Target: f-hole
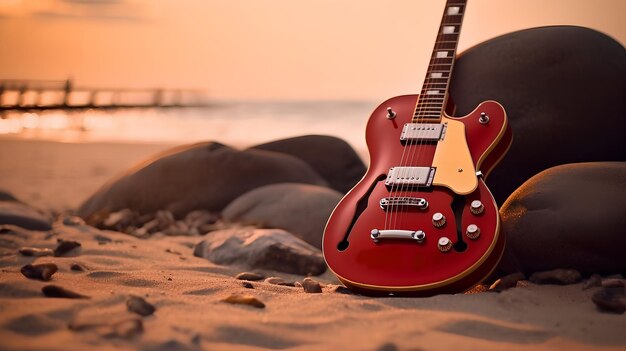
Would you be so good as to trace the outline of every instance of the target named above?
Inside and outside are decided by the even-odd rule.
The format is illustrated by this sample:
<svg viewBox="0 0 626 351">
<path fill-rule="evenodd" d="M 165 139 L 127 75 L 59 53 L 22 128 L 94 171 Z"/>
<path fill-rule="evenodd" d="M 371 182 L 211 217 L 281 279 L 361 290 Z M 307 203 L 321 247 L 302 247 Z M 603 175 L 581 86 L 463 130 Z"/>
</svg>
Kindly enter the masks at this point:
<svg viewBox="0 0 626 351">
<path fill-rule="evenodd" d="M 340 251 L 344 251 L 348 248 L 349 244 L 348 239 L 353 227 L 360 216 L 364 211 L 367 207 L 368 202 L 371 194 L 376 186 L 380 181 L 385 180 L 387 176 L 384 174 L 378 177 L 370 186 L 364 196 L 360 198 L 356 205 L 355 213 L 342 241 L 338 243 L 337 248 Z"/>
<path fill-rule="evenodd" d="M 457 242 L 453 246 L 454 250 L 458 252 L 464 252 L 467 248 L 467 244 L 464 242 L 463 237 L 462 218 L 463 212 L 466 202 L 466 200 L 464 196 L 455 195 L 451 204 L 452 211 L 454 212 L 456 225 L 457 235 Z"/>
</svg>

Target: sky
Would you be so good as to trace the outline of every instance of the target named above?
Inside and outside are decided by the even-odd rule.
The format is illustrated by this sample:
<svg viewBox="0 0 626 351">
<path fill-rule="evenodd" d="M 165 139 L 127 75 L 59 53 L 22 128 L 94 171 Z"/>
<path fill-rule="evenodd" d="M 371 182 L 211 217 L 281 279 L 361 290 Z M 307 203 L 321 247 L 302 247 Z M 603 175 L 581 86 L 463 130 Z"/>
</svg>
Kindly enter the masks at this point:
<svg viewBox="0 0 626 351">
<path fill-rule="evenodd" d="M 203 89 L 214 99 L 245 100 L 383 100 L 391 96 L 419 92 L 445 2 L 441 0 L 178 0 L 0 0 L 0 78 L 39 79 L 64 79 L 71 76 L 81 86 L 193 88 Z M 626 43 L 626 0 L 469 0 L 459 45 L 459 52 L 491 38 L 516 30 L 548 25 L 578 25 L 595 29 L 611 36 L 622 44 Z"/>
</svg>

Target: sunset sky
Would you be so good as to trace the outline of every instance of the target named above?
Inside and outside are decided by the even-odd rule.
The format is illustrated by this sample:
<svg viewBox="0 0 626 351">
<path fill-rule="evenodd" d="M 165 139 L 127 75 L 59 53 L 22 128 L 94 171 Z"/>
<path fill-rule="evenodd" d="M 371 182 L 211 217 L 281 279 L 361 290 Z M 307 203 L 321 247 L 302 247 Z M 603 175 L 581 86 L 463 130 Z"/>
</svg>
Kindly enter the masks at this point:
<svg viewBox="0 0 626 351">
<path fill-rule="evenodd" d="M 445 0 L 322 0 L 312 1 L 276 0 L 0 0 L 0 78 L 61 79 L 72 76 L 79 85 L 118 87 L 166 87 L 203 88 L 215 99 L 297 100 L 332 99 L 381 100 L 394 95 L 416 92 L 420 87 Z M 624 44 L 626 40 L 626 0 L 469 0 L 460 42 L 461 51 L 490 38 L 516 30 L 539 26 L 565 24 L 585 26 L 604 32 Z"/>
</svg>

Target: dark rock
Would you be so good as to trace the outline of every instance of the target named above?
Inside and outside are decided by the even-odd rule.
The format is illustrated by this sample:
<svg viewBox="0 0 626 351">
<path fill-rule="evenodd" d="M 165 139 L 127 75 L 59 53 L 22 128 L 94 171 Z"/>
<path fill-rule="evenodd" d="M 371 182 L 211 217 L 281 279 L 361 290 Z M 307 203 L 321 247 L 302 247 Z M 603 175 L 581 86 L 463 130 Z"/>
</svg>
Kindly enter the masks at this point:
<svg viewBox="0 0 626 351">
<path fill-rule="evenodd" d="M 130 296 L 126 303 L 128 311 L 135 313 L 142 316 L 147 316 L 151 315 L 155 312 L 156 308 L 151 304 L 141 297 L 135 296 Z"/>
<path fill-rule="evenodd" d="M 256 225 L 268 228 L 279 228 L 284 229 L 316 247 L 321 249 L 322 233 L 330 215 L 342 196 L 339 192 L 320 186 L 289 183 L 282 183 L 269 185 L 255 189 L 237 198 L 226 207 L 223 212 L 223 218 L 228 221 Z"/>
<path fill-rule="evenodd" d="M 70 269 L 73 271 L 79 271 L 83 272 L 84 271 L 88 271 L 87 267 L 80 263 L 75 262 L 70 265 Z"/>
<path fill-rule="evenodd" d="M 47 285 L 42 288 L 42 292 L 46 297 L 57 298 L 62 298 L 83 299 L 88 299 L 90 296 L 83 295 L 56 285 Z"/>
<path fill-rule="evenodd" d="M 550 284 L 565 285 L 572 284 L 576 283 L 582 279 L 581 275 L 578 271 L 571 269 L 557 269 L 553 270 L 533 273 L 528 280 L 536 284 Z"/>
<path fill-rule="evenodd" d="M 28 230 L 46 231 L 52 229 L 50 222 L 47 218 L 37 211 L 27 205 L 16 200 L 12 196 L 9 198 L 5 196 L 5 200 L 0 200 L 0 225 L 15 225 Z M 3 193 L 9 195 L 11 194 Z"/>
<path fill-rule="evenodd" d="M 512 145 L 507 154 L 489 176 L 487 182 L 498 203 L 502 204 L 507 197 L 524 182 L 537 173 L 560 164 L 601 161 L 626 161 L 626 100 L 624 96 L 626 89 L 626 51 L 620 43 L 608 36 L 592 29 L 570 26 L 549 26 L 518 31 L 497 37 L 467 50 L 456 60 L 451 83 L 451 96 L 456 105 L 456 115 L 463 116 L 470 112 L 481 102 L 487 100 L 496 100 L 505 106 L 514 137 Z M 604 127 L 590 128 L 590 116 L 607 116 L 601 121 Z M 559 253 L 570 252 L 560 248 Z M 581 188 L 575 188 L 577 194 Z"/>
<path fill-rule="evenodd" d="M 67 226 L 72 226 L 85 225 L 85 223 L 83 219 L 77 216 L 65 216 L 62 221 L 63 224 Z"/>
<path fill-rule="evenodd" d="M 254 289 L 253 283 L 252 285 L 250 282 L 245 281 L 241 283 L 244 288 L 253 289 Z"/>
<path fill-rule="evenodd" d="M 351 295 L 356 295 L 354 294 L 356 293 L 349 289 L 344 286 L 336 286 L 332 291 L 336 293 Z"/>
<path fill-rule="evenodd" d="M 346 193 L 349 190 L 359 181 L 366 171 L 366 166 L 349 144 L 338 138 L 329 136 L 317 135 L 308 135 L 298 137 L 280 140 L 254 146 L 253 149 L 257 149 L 285 153 L 296 157 L 306 162 L 329 183 L 330 187 L 342 193 Z"/>
<path fill-rule="evenodd" d="M 586 290 L 593 287 L 600 287 L 602 284 L 602 279 L 600 275 L 596 274 L 592 274 L 588 280 L 583 284 L 583 290 Z"/>
<path fill-rule="evenodd" d="M 500 292 L 511 288 L 516 287 L 518 281 L 526 279 L 526 276 L 520 272 L 510 274 L 499 279 L 495 282 L 489 287 L 489 291 Z"/>
<path fill-rule="evenodd" d="M 316 281 L 310 278 L 305 278 L 301 283 L 303 288 L 306 293 L 322 293 L 322 289 L 319 283 L 319 282 Z"/>
<path fill-rule="evenodd" d="M 389 342 L 380 346 L 377 350 L 378 351 L 397 351 L 398 349 L 398 347 L 394 344 L 390 342 Z"/>
<path fill-rule="evenodd" d="M 239 280 L 257 281 L 260 280 L 265 279 L 265 276 L 261 274 L 252 272 L 244 272 L 237 274 L 235 278 Z"/>
<path fill-rule="evenodd" d="M 78 254 L 81 247 L 80 243 L 75 241 L 59 240 L 57 246 L 54 250 L 54 257 L 67 256 L 74 256 Z"/>
<path fill-rule="evenodd" d="M 53 274 L 57 272 L 58 268 L 56 264 L 52 263 L 46 263 L 42 264 L 28 264 L 22 267 L 20 271 L 26 277 L 30 279 L 36 279 L 46 281 L 50 280 Z"/>
<path fill-rule="evenodd" d="M 94 237 L 95 240 L 101 245 L 111 243 L 113 240 L 110 238 L 103 235 L 97 234 Z"/>
<path fill-rule="evenodd" d="M 600 310 L 608 312 L 612 312 L 620 314 L 624 313 L 626 310 L 626 296 L 625 292 L 624 287 L 620 287 L 616 288 L 603 288 L 596 292 L 592 296 L 592 300 Z"/>
<path fill-rule="evenodd" d="M 574 164 L 555 167 L 540 173 L 529 180 L 513 193 L 501 208 L 502 229 L 507 238 L 507 244 L 499 269 L 504 273 L 511 273 L 521 271 L 527 274 L 565 267 L 577 270 L 586 276 L 595 273 L 607 275 L 626 271 L 626 257 L 623 253 L 623 249 L 626 245 L 626 237 L 623 230 L 626 226 L 623 205 L 626 201 L 626 162 L 599 162 Z"/>
<path fill-rule="evenodd" d="M 19 253 L 24 256 L 31 257 L 53 256 L 54 253 L 52 249 L 46 248 L 23 247 L 19 249 Z"/>
<path fill-rule="evenodd" d="M 232 294 L 221 301 L 226 302 L 232 304 L 240 304 L 247 305 L 258 308 L 265 308 L 265 304 L 259 300 L 255 297 L 250 295 L 246 295 Z"/>
<path fill-rule="evenodd" d="M 230 229 L 211 232 L 206 235 L 204 240 L 197 244 L 194 250 L 194 256 L 207 258 L 215 263 L 224 265 L 237 264 L 243 264 L 252 269 L 265 269 L 302 275 L 312 274 L 317 275 L 322 274 L 327 268 L 320 251 L 285 231 L 278 229 L 244 229 Z"/>
<path fill-rule="evenodd" d="M 607 288 L 617 288 L 624 287 L 625 285 L 623 280 L 619 279 L 604 279 L 606 280 L 602 280 L 601 285 L 602 287 Z"/>
<path fill-rule="evenodd" d="M 219 212 L 230 202 L 245 192 L 263 185 L 282 182 L 292 182 L 322 185 L 328 184 L 307 164 L 298 158 L 285 154 L 261 150 L 251 150 L 239 151 L 218 143 L 206 142 L 172 149 L 163 153 L 135 168 L 130 170 L 120 178 L 105 185 L 80 206 L 78 214 L 90 224 L 100 225 L 104 214 L 128 208 L 139 213 L 151 213 L 163 209 L 171 211 L 176 217 L 181 218 L 192 211 L 202 209 L 213 212 Z"/>
</svg>

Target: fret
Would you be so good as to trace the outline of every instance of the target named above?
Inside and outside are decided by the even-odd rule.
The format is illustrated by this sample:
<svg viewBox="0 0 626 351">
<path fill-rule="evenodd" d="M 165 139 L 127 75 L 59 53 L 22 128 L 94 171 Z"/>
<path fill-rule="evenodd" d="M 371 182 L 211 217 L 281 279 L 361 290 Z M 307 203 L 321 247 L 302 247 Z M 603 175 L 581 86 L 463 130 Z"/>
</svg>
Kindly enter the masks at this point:
<svg viewBox="0 0 626 351">
<path fill-rule="evenodd" d="M 451 73 L 454 64 L 461 27 L 466 7 L 466 1 L 462 0 L 448 0 L 444 8 L 440 26 L 436 38 L 435 43 L 429 63 L 427 67 L 427 71 L 417 105 L 414 111 L 414 117 L 429 119 L 440 120 L 447 99 Z"/>
</svg>

